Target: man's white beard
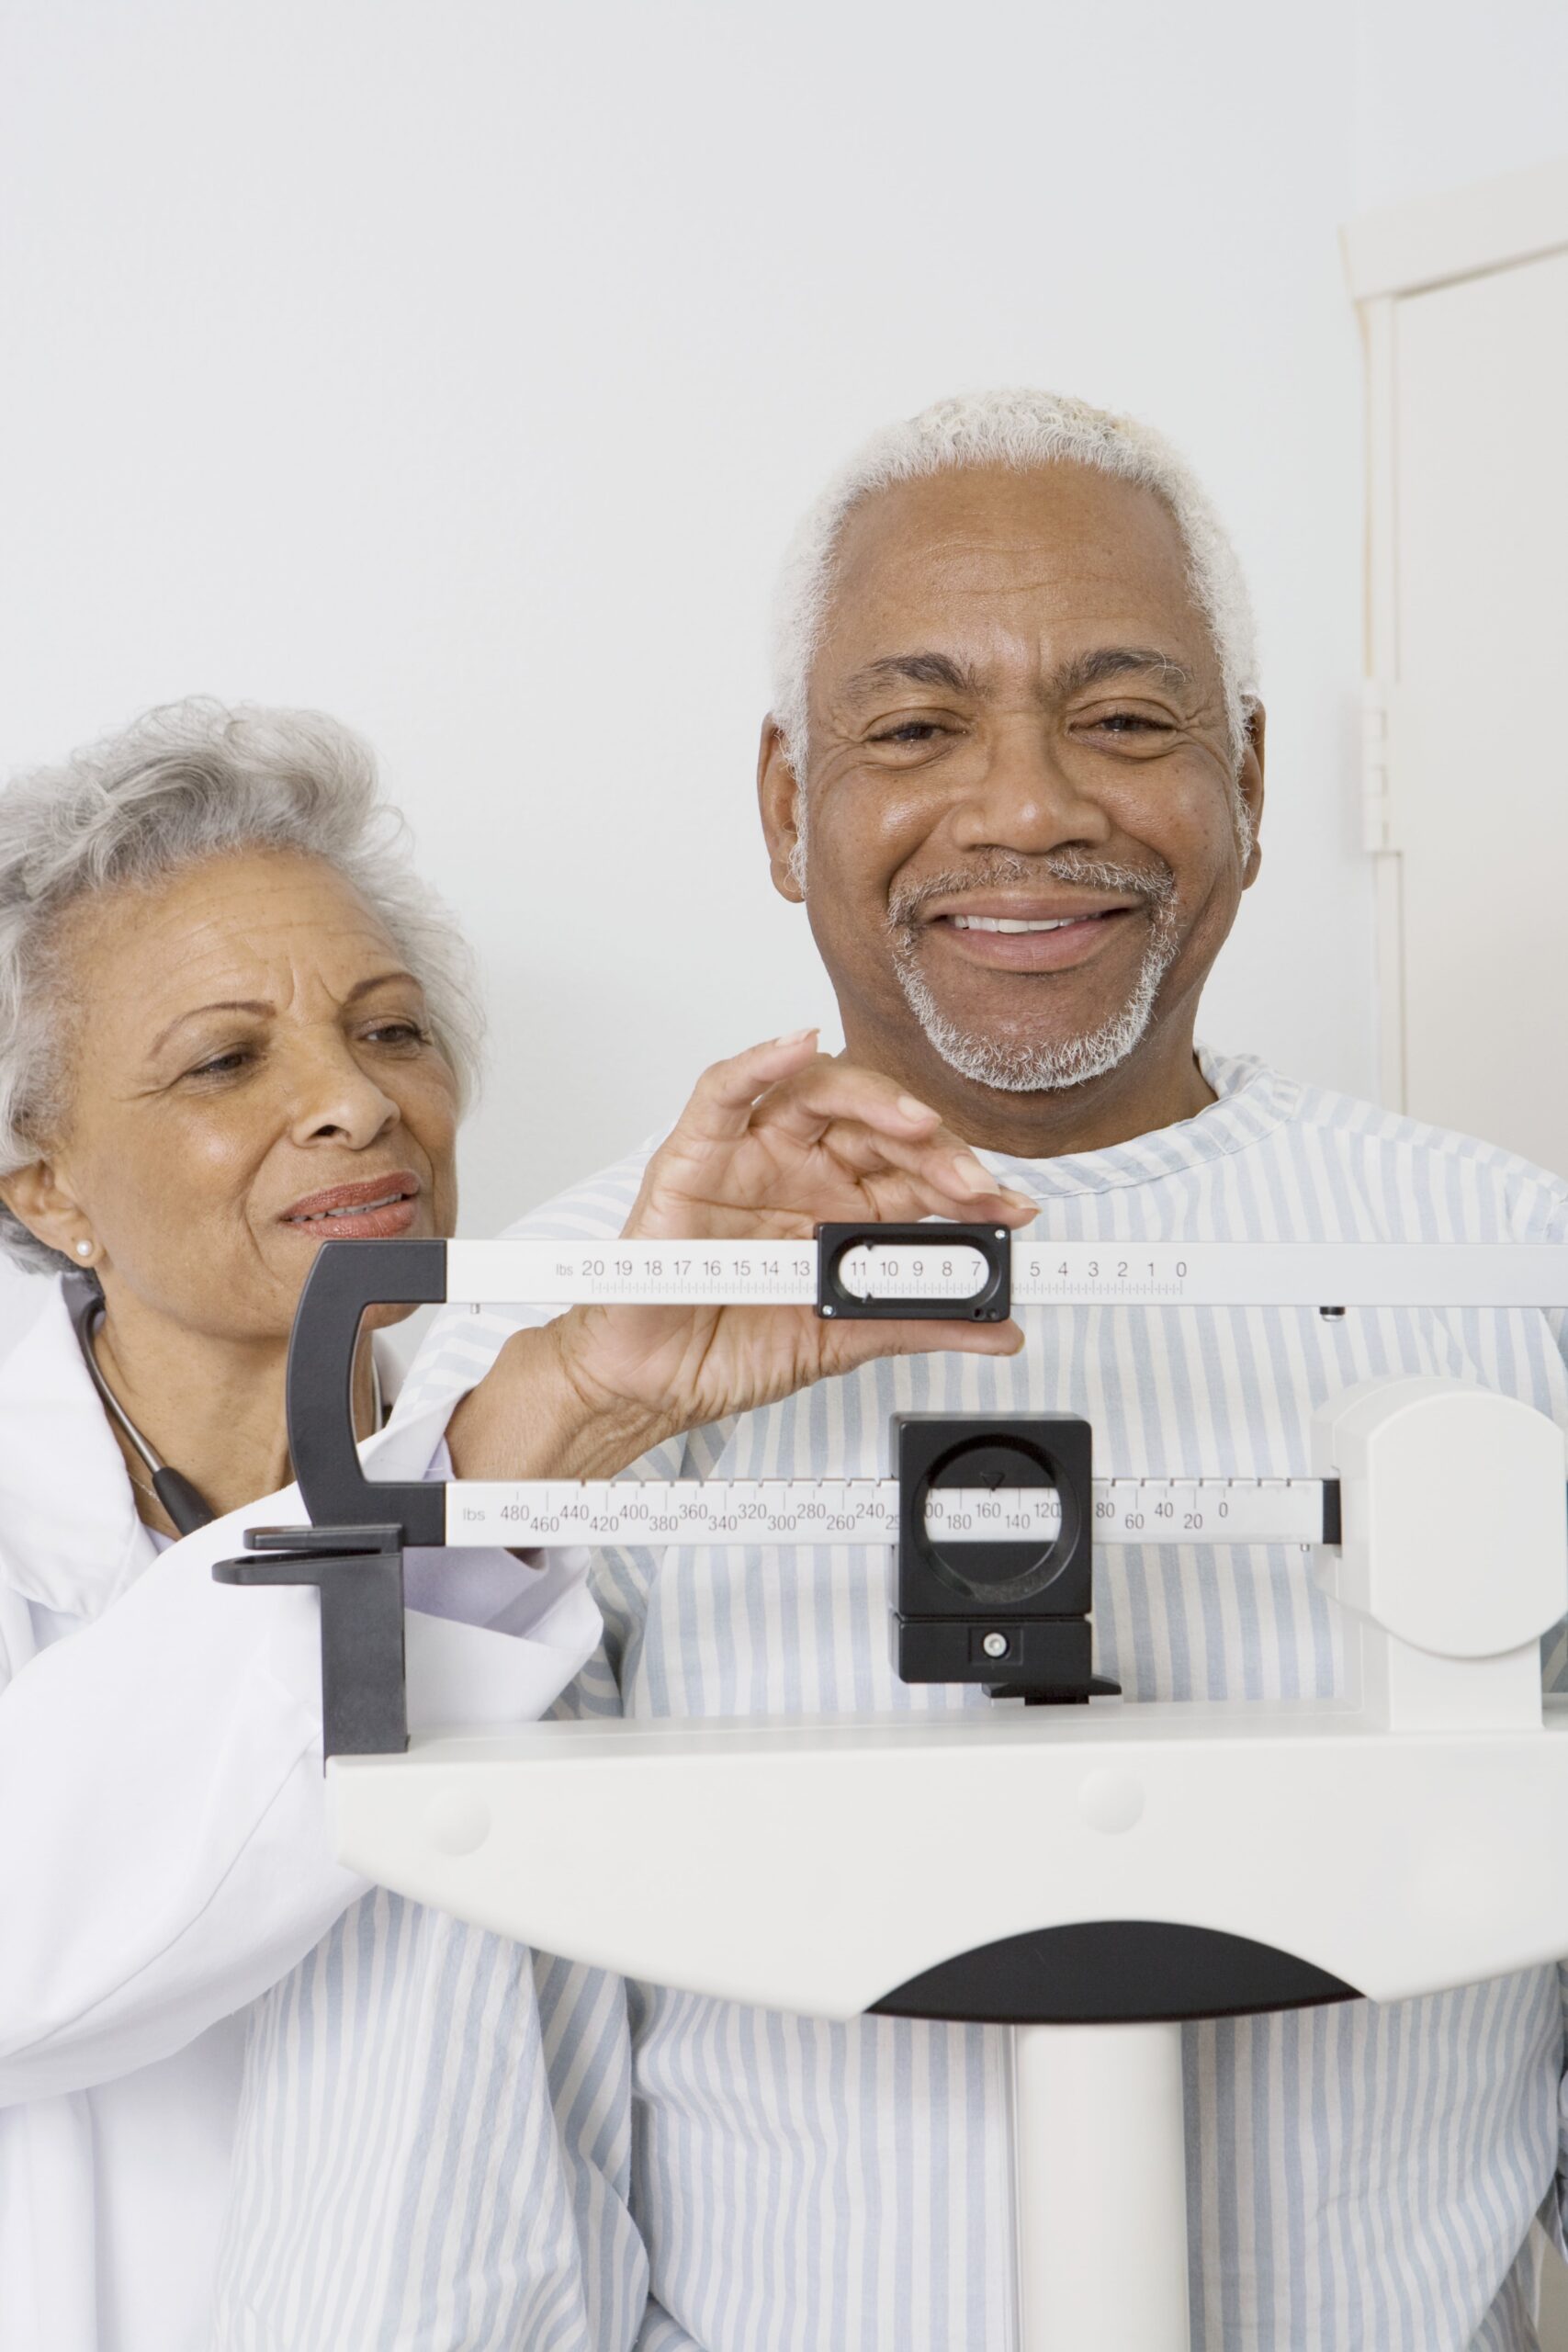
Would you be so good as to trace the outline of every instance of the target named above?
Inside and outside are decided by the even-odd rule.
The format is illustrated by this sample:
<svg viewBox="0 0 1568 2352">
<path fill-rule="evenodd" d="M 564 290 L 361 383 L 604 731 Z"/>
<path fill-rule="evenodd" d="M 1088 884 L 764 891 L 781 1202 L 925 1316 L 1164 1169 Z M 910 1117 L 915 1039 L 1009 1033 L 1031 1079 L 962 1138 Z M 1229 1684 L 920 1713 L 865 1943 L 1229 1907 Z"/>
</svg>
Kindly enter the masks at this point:
<svg viewBox="0 0 1568 2352">
<path fill-rule="evenodd" d="M 1137 980 L 1124 1006 L 1093 1030 L 1074 1037 L 1046 1041 L 996 1039 L 962 1031 L 939 1009 L 920 966 L 918 928 L 907 921 L 894 924 L 894 962 L 900 986 L 929 1043 L 944 1062 L 961 1076 L 998 1091 L 1019 1092 L 1063 1091 L 1105 1075 L 1128 1058 L 1146 1033 L 1161 983 L 1175 956 L 1179 944 L 1168 889 L 1149 896 L 1150 934 Z M 1105 888 L 1148 888 L 1147 876 L 1116 875 L 1105 867 L 1063 859 L 1057 863 L 1059 877 Z M 988 877 L 999 881 L 1021 878 L 1011 872 Z"/>
</svg>

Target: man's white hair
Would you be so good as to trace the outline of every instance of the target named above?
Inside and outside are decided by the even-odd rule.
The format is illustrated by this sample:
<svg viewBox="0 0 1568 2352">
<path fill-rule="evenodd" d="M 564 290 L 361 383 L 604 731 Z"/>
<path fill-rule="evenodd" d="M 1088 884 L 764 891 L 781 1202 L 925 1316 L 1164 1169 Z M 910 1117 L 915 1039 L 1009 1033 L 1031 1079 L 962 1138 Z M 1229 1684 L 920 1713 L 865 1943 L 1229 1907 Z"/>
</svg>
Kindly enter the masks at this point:
<svg viewBox="0 0 1568 2352">
<path fill-rule="evenodd" d="M 849 514 L 867 497 L 896 482 L 926 478 L 950 469 L 1004 467 L 1023 472 L 1052 462 L 1077 462 L 1150 488 L 1168 507 L 1183 540 L 1192 594 L 1211 629 L 1219 662 L 1233 763 L 1239 770 L 1250 703 L 1257 694 L 1255 634 L 1250 601 L 1236 553 L 1205 492 L 1179 454 L 1153 427 L 1063 395 L 1022 387 L 946 399 L 874 435 L 833 481 L 803 519 L 785 558 L 774 608 L 773 715 L 795 776 L 804 776 L 807 748 L 809 678 L 833 584 L 839 543 Z"/>
</svg>

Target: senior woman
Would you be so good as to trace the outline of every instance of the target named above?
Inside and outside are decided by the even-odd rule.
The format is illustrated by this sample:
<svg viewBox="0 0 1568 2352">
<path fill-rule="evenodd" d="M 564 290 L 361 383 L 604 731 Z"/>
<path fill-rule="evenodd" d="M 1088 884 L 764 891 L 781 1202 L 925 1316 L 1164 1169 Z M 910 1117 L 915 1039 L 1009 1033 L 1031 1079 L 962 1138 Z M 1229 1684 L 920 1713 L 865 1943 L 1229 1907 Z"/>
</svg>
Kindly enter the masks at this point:
<svg viewBox="0 0 1568 2352">
<path fill-rule="evenodd" d="M 291 1315 L 320 1239 L 452 1232 L 457 1115 L 474 1069 L 477 1019 L 455 930 L 412 876 L 363 746 L 323 717 L 192 703 L 152 713 L 122 735 L 0 793 L 0 1243 L 49 1287 L 0 1369 L 0 2336 L 8 2352 L 199 2352 L 233 2134 L 244 2009 L 308 1952 L 363 1887 L 330 1859 L 323 1824 L 314 1602 L 299 1591 L 235 1592 L 209 1574 L 251 1519 L 291 1516 L 283 1379 Z M 463 1404 L 381 1430 L 385 1374 L 367 1338 L 355 1368 L 355 1406 L 367 1458 L 386 1476 L 607 1475 L 668 1432 L 743 1409 L 876 1353 L 938 1345 L 988 1351 L 1019 1344 L 1013 1329 L 818 1324 L 807 1311 L 573 1310 L 516 1341 Z M 628 1233 L 800 1233 L 818 1216 L 1024 1214 L 931 1113 L 874 1077 L 828 1060 L 800 1034 L 710 1069 L 651 1168 Z M 584 1663 L 599 1634 L 578 1558 L 433 1553 L 412 1563 L 407 1642 L 415 1719 L 538 1714 Z"/>
</svg>

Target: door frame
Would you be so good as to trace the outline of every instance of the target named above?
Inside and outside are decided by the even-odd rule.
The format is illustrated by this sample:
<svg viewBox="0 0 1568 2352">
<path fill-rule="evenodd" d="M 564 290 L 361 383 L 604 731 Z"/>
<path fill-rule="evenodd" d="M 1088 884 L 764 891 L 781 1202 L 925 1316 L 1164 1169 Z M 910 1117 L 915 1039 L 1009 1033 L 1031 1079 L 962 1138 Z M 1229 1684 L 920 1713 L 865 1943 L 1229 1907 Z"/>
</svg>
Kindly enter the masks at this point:
<svg viewBox="0 0 1568 2352">
<path fill-rule="evenodd" d="M 1348 291 L 1359 315 L 1363 345 L 1365 446 L 1364 620 L 1365 693 L 1361 792 L 1363 845 L 1375 861 L 1376 978 L 1380 1095 L 1387 1108 L 1407 1109 L 1402 858 L 1398 832 L 1401 745 L 1397 572 L 1396 304 L 1406 297 L 1568 249 L 1568 162 L 1565 158 L 1367 213 L 1346 224 L 1339 232 Z"/>
</svg>

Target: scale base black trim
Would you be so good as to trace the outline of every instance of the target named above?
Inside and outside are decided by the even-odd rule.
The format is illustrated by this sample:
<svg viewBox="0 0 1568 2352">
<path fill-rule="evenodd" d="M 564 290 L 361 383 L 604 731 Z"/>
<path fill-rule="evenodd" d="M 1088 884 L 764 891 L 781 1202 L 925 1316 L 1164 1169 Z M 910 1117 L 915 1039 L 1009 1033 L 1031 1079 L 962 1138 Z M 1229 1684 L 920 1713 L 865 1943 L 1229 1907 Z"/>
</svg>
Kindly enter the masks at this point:
<svg viewBox="0 0 1568 2352">
<path fill-rule="evenodd" d="M 1102 1919 L 1033 1930 L 958 1954 L 909 1980 L 874 2004 L 870 2014 L 994 2024 L 1150 2022 L 1248 2015 L 1363 1998 L 1358 1989 L 1318 1967 L 1269 1945 L 1228 1932 L 1159 1921 Z"/>
</svg>

